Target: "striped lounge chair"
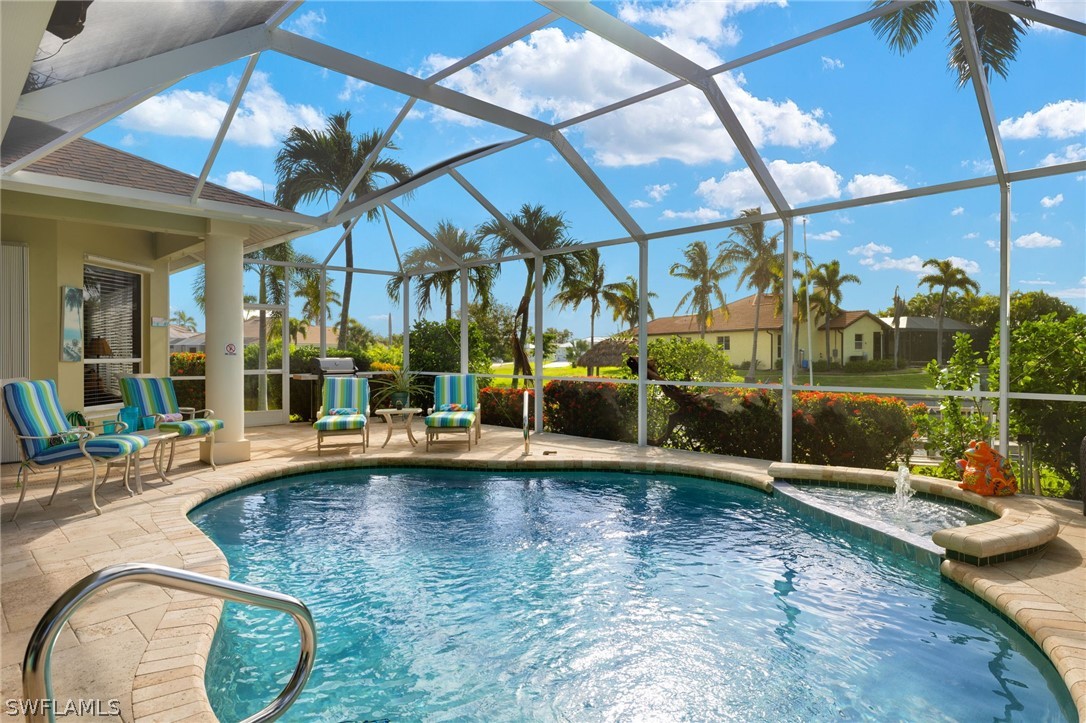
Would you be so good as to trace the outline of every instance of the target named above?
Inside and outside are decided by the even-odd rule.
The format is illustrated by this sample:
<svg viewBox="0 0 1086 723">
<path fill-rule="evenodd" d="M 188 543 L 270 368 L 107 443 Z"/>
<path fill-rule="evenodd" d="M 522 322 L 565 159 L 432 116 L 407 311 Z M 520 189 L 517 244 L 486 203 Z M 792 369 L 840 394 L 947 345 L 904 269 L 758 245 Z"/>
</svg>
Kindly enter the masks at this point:
<svg viewBox="0 0 1086 723">
<path fill-rule="evenodd" d="M 178 437 L 170 440 L 170 453 L 165 472 L 169 472 L 174 462 L 175 445 L 178 440 L 207 440 L 209 444 L 209 462 L 213 469 L 217 469 L 214 460 L 214 433 L 224 427 L 224 421 L 213 418 L 214 411 L 209 409 L 191 410 L 194 418 L 185 420 L 178 404 L 172 379 L 146 374 L 125 376 L 119 379 L 122 399 L 125 405 L 137 407 L 140 416 L 155 416 L 157 429 L 168 432 L 176 432 Z"/>
<path fill-rule="evenodd" d="M 428 452 L 431 442 L 437 440 L 439 433 L 462 432 L 466 434 L 469 452 L 471 448 L 472 430 L 477 444 L 481 435 L 481 412 L 478 401 L 478 390 L 475 374 L 437 376 L 434 380 L 434 407 L 430 408 L 425 419 L 426 429 L 426 448 Z"/>
<path fill-rule="evenodd" d="M 96 460 L 111 462 L 124 461 L 127 467 L 130 455 L 138 455 L 148 442 L 143 436 L 122 434 L 99 436 L 84 428 L 71 426 L 62 411 L 55 380 L 25 380 L 8 380 L 3 383 L 3 396 L 5 413 L 19 442 L 21 461 L 16 482 L 21 484 L 20 497 L 11 521 L 16 519 L 24 499 L 27 487 L 27 478 L 32 469 L 57 468 L 58 472 L 55 486 L 47 504 L 52 504 L 58 490 L 64 465 L 85 460 L 90 462 L 92 470 L 91 500 L 97 515 L 103 513 L 96 500 L 98 481 L 98 466 Z"/>
<path fill-rule="evenodd" d="M 365 453 L 369 440 L 369 429 L 367 422 L 370 413 L 368 380 L 364 378 L 325 376 L 322 394 L 322 406 L 314 426 L 317 432 L 318 456 L 321 454 L 323 441 L 326 436 L 358 433 Z"/>
</svg>

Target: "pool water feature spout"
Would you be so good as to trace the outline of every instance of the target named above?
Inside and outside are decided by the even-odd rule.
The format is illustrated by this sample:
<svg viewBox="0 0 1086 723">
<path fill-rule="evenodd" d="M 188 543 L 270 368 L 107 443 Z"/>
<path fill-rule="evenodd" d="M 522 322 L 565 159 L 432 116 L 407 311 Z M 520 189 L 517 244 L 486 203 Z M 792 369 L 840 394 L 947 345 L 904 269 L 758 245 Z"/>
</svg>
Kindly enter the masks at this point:
<svg viewBox="0 0 1086 723">
<path fill-rule="evenodd" d="M 910 471 L 908 467 L 904 465 L 900 465 L 895 480 L 895 509 L 897 513 L 901 514 L 905 512 L 908 508 L 910 500 L 915 493 L 910 483 Z"/>
</svg>

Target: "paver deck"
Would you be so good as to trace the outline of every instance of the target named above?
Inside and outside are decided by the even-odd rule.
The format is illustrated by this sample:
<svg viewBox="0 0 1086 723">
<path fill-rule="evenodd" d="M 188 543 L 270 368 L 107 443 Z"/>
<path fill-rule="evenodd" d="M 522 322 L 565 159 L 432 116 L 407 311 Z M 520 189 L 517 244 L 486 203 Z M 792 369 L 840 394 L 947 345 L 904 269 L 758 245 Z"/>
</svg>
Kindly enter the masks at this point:
<svg viewBox="0 0 1086 723">
<path fill-rule="evenodd" d="M 253 460 L 212 470 L 197 461 L 195 444 L 180 447 L 170 486 L 147 477 L 143 496 L 129 497 L 116 477 L 98 492 L 104 515 L 95 517 L 88 493 L 89 470 L 70 469 L 53 505 L 45 507 L 54 480 L 50 474 L 34 475 L 17 522 L 8 522 L 18 497 L 13 464 L 2 470 L 0 540 L 0 632 L 3 636 L 0 684 L 4 700 L 21 697 L 21 661 L 30 633 L 44 611 L 66 588 L 94 570 L 119 562 L 152 562 L 225 577 L 229 572 L 223 555 L 184 515 L 191 507 L 219 492 L 264 478 L 308 470 L 367 464 L 428 464 L 446 466 L 550 468 L 625 468 L 714 476 L 770 491 L 769 462 L 707 455 L 555 435 L 533 436 L 531 456 L 525 457 L 519 430 L 485 426 L 482 443 L 468 452 L 454 439 L 436 444 L 430 453 L 411 447 L 405 435 L 394 436 L 386 448 L 335 450 L 317 458 L 315 433 L 305 424 L 248 430 Z M 120 703 L 120 721 L 214 720 L 203 689 L 204 665 L 221 608 L 219 602 L 149 586 L 121 585 L 100 594 L 78 611 L 60 636 L 53 659 L 54 696 L 58 699 L 117 699 Z M 1057 537 L 1039 552 L 1007 562 L 978 567 L 948 560 L 942 571 L 1016 620 L 1052 658 L 1074 696 L 1081 720 L 1086 721 L 1086 525 L 1080 504 L 1028 498 L 1030 506 L 1048 511 L 1060 526 Z M 374 434 L 384 431 L 378 422 Z"/>
</svg>

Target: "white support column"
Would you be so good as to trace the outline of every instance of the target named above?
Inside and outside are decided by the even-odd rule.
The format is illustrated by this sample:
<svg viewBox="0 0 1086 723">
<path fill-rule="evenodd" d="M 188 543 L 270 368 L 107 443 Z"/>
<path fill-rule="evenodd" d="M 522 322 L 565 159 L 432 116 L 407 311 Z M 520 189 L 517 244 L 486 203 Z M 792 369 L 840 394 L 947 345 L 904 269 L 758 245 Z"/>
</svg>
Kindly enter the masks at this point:
<svg viewBox="0 0 1086 723">
<path fill-rule="evenodd" d="M 638 327 L 638 395 L 637 409 L 638 421 L 638 445 L 644 447 L 648 445 L 647 398 L 648 389 L 647 380 L 647 365 L 648 361 L 647 340 L 649 277 L 648 242 L 642 238 L 639 242 L 639 267 L 638 276 L 639 304 Z"/>
<path fill-rule="evenodd" d="M 469 373 L 469 289 L 469 272 L 467 268 L 461 268 L 459 273 L 460 277 L 460 356 L 461 374 Z"/>
<path fill-rule="evenodd" d="M 534 332 L 535 336 L 534 373 L 535 417 L 535 431 L 539 433 L 543 432 L 543 327 L 544 323 L 543 304 L 543 292 L 544 258 L 540 255 L 535 257 L 535 315 Z"/>
<path fill-rule="evenodd" d="M 244 392 L 243 275 L 243 241 L 248 235 L 248 228 L 244 225 L 210 221 L 205 241 L 206 277 L 206 402 L 216 418 L 223 420 L 224 428 L 215 434 L 214 459 L 217 464 L 250 460 L 250 442 L 245 439 Z M 210 443 L 202 442 L 200 451 L 201 459 L 210 462 Z"/>
<path fill-rule="evenodd" d="M 1000 186 L 1000 266 L 999 371 L 998 428 L 1000 453 L 1007 456 L 1009 452 L 1009 405 L 1008 400 L 1010 375 L 1009 362 L 1010 336 L 1009 326 L 1010 304 L 1009 300 L 1010 284 L 1011 186 L 1007 183 Z"/>
<path fill-rule="evenodd" d="M 793 400 L 792 396 L 793 378 L 793 344 L 792 340 L 794 312 L 793 293 L 794 218 L 789 217 L 784 220 L 784 246 L 783 250 L 784 266 L 782 334 L 781 338 L 782 352 L 782 439 L 781 462 L 792 462 L 792 420 Z M 773 359 L 772 344 L 770 358 Z"/>
<path fill-rule="evenodd" d="M 410 317 L 410 276 L 405 276 L 402 285 L 403 311 L 403 325 L 402 342 L 403 356 L 402 369 L 407 372 L 410 368 L 410 344 L 409 339 Z"/>
<path fill-rule="evenodd" d="M 319 313 L 320 335 L 320 354 L 321 358 L 327 358 L 327 270 L 323 267 L 320 271 L 320 297 Z"/>
</svg>

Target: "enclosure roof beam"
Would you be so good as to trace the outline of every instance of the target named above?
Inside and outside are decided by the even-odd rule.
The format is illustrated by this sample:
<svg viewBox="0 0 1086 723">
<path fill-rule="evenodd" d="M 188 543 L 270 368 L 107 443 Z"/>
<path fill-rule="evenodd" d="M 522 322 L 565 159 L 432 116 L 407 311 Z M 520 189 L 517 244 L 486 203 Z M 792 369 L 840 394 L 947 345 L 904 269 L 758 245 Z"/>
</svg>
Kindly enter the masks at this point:
<svg viewBox="0 0 1086 723">
<path fill-rule="evenodd" d="M 384 204 L 423 237 L 455 263 L 458 268 L 463 268 L 464 261 L 462 256 L 454 252 L 446 245 L 440 241 L 428 231 L 419 224 L 409 215 L 391 201 Z"/>
<path fill-rule="evenodd" d="M 987 82 L 984 73 L 983 66 L 971 14 L 966 5 L 962 3 L 952 3 L 966 60 L 969 66 L 971 82 L 975 95 L 998 181 L 1001 185 L 1006 183 L 1007 163 Z"/>
<path fill-rule="evenodd" d="M 323 263 L 325 266 L 329 263 L 336 252 L 345 241 L 346 238 L 353 230 L 362 216 L 360 215 L 355 217 L 346 223 L 344 230 L 337 242 L 333 246 L 331 250 L 327 255 Z"/>
<path fill-rule="evenodd" d="M 539 250 L 516 225 L 515 225 L 480 192 L 455 169 L 449 170 L 449 175 L 497 220 L 514 236 L 523 247 L 533 254 L 538 254 Z"/>
<path fill-rule="evenodd" d="M 200 175 L 197 180 L 190 198 L 194 204 L 200 196 L 205 183 L 244 94 L 260 56 L 259 54 L 254 54 L 250 58 L 238 83 L 231 101 L 223 118 Z"/>
<path fill-rule="evenodd" d="M 543 122 L 428 81 L 296 34 L 280 29 L 270 30 L 272 49 L 291 57 L 346 75 L 494 124 L 536 137 L 545 138 L 552 126 Z"/>
<path fill-rule="evenodd" d="M 250 264 L 266 265 L 293 268 L 300 268 L 316 270 L 337 271 L 372 274 L 387 276 L 396 276 L 399 272 L 358 267 L 352 267 L 301 262 L 253 258 L 246 256 L 243 263 Z M 204 263 L 201 258 L 200 263 Z"/>
<path fill-rule="evenodd" d="M 550 135 L 550 140 L 553 146 L 626 231 L 634 238 L 640 238 L 644 236 L 644 231 L 600 178 L 568 141 L 562 133 L 556 130 Z"/>
<path fill-rule="evenodd" d="M 1080 35 L 1086 36 L 1086 23 L 1074 20 L 1070 18 L 1041 10 L 1025 5 L 1007 2 L 1007 0 L 971 0 L 971 2 L 989 7 L 1034 22 L 1043 24 Z"/>
<path fill-rule="evenodd" d="M 269 28 L 277 28 L 284 22 L 303 4 L 304 0 L 293 0 L 287 2 L 268 19 L 264 25 Z"/>
<path fill-rule="evenodd" d="M 538 0 L 542 4 L 593 33 L 663 70 L 700 89 L 730 136 L 732 141 L 776 211 L 782 216 L 789 215 L 790 207 L 743 126 L 709 71 L 656 40 L 643 34 L 600 8 L 594 6 L 585 0 L 572 1 Z"/>
</svg>

